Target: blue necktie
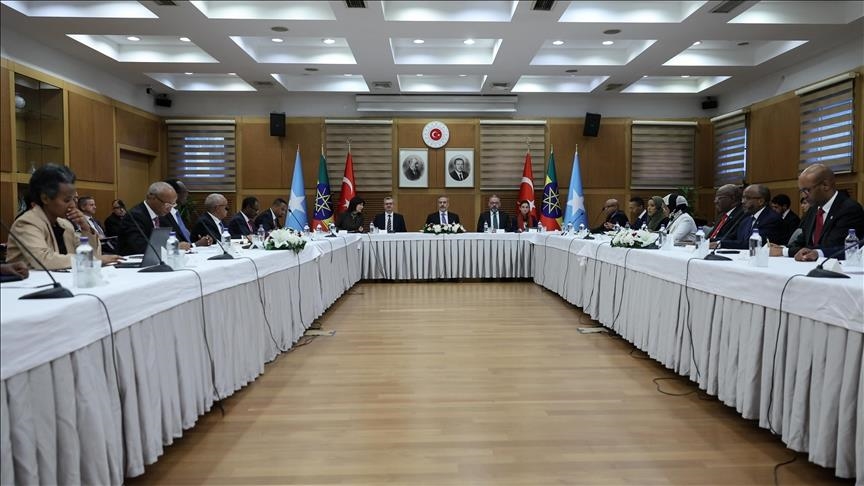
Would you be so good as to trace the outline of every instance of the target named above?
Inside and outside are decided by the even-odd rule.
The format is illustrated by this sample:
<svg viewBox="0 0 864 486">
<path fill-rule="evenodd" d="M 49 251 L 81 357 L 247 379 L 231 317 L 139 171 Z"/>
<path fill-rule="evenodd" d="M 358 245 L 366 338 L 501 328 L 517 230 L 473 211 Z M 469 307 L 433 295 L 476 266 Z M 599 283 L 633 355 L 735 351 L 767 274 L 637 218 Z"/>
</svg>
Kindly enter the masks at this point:
<svg viewBox="0 0 864 486">
<path fill-rule="evenodd" d="M 186 227 L 180 215 L 177 211 L 175 219 L 176 220 L 181 233 L 187 242 L 191 241 L 190 239 L 190 235 L 189 231 Z"/>
</svg>

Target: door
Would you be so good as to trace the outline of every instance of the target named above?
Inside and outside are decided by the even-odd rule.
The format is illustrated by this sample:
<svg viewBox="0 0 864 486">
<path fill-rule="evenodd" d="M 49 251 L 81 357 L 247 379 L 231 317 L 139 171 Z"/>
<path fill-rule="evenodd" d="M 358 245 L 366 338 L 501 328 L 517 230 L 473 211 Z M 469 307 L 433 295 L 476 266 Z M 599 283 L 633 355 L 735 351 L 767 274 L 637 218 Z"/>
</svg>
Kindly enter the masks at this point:
<svg viewBox="0 0 864 486">
<path fill-rule="evenodd" d="M 151 181 L 150 168 L 152 157 L 146 155 L 120 149 L 118 177 L 118 198 L 123 200 L 129 209 L 144 200 Z"/>
</svg>

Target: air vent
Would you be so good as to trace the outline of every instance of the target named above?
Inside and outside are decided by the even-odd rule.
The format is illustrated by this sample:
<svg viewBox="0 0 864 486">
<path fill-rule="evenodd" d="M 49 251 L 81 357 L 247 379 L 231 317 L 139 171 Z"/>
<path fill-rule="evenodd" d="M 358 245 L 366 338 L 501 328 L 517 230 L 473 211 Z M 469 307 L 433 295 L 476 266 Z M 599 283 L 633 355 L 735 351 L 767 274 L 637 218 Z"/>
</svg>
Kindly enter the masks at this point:
<svg viewBox="0 0 864 486">
<path fill-rule="evenodd" d="M 625 85 L 622 83 L 610 83 L 605 86 L 604 90 L 607 91 L 615 91 L 620 89 Z"/>
<path fill-rule="evenodd" d="M 717 13 L 728 14 L 745 2 L 742 0 L 728 0 L 720 3 L 715 8 L 711 10 L 711 13 Z"/>
<path fill-rule="evenodd" d="M 538 11 L 551 11 L 554 5 L 555 0 L 535 0 L 533 7 L 533 10 Z"/>
<path fill-rule="evenodd" d="M 391 89 L 393 84 L 389 81 L 373 81 L 372 84 L 373 89 Z"/>
<path fill-rule="evenodd" d="M 509 88 L 510 84 L 506 82 L 493 82 L 492 85 L 493 88 L 504 89 Z"/>
<path fill-rule="evenodd" d="M 175 2 L 171 0 L 154 0 L 154 4 L 155 3 L 160 6 L 176 6 Z"/>
<path fill-rule="evenodd" d="M 273 87 L 274 83 L 270 81 L 254 81 L 253 83 L 256 87 L 260 87 L 264 88 L 269 87 Z"/>
<path fill-rule="evenodd" d="M 345 0 L 345 1 L 347 8 L 366 8 L 366 5 L 364 0 Z"/>
</svg>

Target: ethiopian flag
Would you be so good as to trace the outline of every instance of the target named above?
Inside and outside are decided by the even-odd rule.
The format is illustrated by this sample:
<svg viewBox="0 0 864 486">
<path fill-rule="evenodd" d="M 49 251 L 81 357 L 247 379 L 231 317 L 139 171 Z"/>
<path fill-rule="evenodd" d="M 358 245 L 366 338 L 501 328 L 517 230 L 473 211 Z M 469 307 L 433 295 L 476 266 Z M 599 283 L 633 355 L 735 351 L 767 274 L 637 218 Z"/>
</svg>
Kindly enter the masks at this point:
<svg viewBox="0 0 864 486">
<path fill-rule="evenodd" d="M 325 231 L 329 231 L 329 227 L 333 222 L 333 212 L 331 200 L 331 192 L 325 154 L 320 154 L 315 203 L 313 216 L 312 229 L 316 228 L 320 224 Z"/>
<path fill-rule="evenodd" d="M 559 196 L 558 185 L 555 167 L 554 149 L 550 154 L 543 193 L 541 209 L 540 221 L 546 230 L 560 230 L 562 226 L 562 208 Z"/>
</svg>

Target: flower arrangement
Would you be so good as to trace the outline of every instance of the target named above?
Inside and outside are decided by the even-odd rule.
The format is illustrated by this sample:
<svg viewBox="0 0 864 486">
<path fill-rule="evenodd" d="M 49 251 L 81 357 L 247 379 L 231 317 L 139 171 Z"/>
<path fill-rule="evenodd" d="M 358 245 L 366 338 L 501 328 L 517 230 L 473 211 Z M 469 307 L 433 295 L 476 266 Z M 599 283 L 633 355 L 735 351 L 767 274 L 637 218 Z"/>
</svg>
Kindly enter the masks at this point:
<svg viewBox="0 0 864 486">
<path fill-rule="evenodd" d="M 287 229 L 278 229 L 271 231 L 264 244 L 264 248 L 267 250 L 292 250 L 296 253 L 302 251 L 306 244 L 306 240 L 294 232 Z"/>
<path fill-rule="evenodd" d="M 450 224 L 426 224 L 422 230 L 423 233 L 436 234 L 454 234 L 463 233 L 467 230 L 460 224 L 456 223 Z"/>
<path fill-rule="evenodd" d="M 645 230 L 623 229 L 612 235 L 611 246 L 615 247 L 630 248 L 654 248 L 659 237 L 659 234 Z"/>
</svg>

